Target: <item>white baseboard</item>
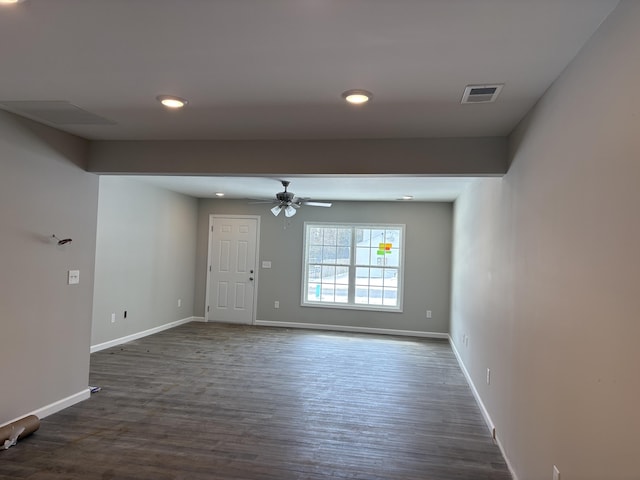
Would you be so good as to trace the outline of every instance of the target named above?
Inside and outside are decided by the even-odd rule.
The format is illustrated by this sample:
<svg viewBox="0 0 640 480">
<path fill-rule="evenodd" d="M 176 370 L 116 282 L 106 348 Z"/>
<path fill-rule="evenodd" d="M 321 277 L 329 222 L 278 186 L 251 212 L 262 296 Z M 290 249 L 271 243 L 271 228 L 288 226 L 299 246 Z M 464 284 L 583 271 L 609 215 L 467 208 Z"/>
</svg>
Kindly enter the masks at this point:
<svg viewBox="0 0 640 480">
<path fill-rule="evenodd" d="M 86 388 L 72 395 L 35 410 L 31 412 L 26 413 L 23 415 L 0 425 L 2 427 L 21 419 L 29 415 L 35 415 L 41 419 L 58 412 L 73 405 L 89 398 L 91 394 L 89 388 Z"/>
<path fill-rule="evenodd" d="M 292 328 L 323 330 L 328 330 L 359 333 L 367 333 L 388 335 L 405 336 L 431 338 L 448 339 L 449 337 L 447 333 L 429 332 L 413 331 L 363 327 L 319 324 L 284 322 L 260 320 L 256 320 L 254 325 L 261 326 Z"/>
<path fill-rule="evenodd" d="M 146 330 L 123 337 L 119 338 L 95 345 L 90 347 L 90 353 L 94 353 L 105 349 L 123 344 L 146 336 L 150 335 L 194 321 L 204 321 L 199 319 L 203 317 L 188 317 L 183 319 L 172 322 Z"/>
<path fill-rule="evenodd" d="M 475 399 L 479 407 L 486 424 L 489 429 L 490 434 L 493 434 L 495 426 L 469 373 L 451 337 L 449 335 L 449 342 L 453 352 L 470 388 Z M 507 456 L 499 437 L 499 436 L 496 430 L 495 440 L 504 458 L 508 468 L 512 476 L 513 480 L 519 480 Z"/>
<path fill-rule="evenodd" d="M 191 317 L 193 322 L 207 322 L 205 318 L 206 317 L 197 317 L 193 316 L 195 317 Z"/>
</svg>

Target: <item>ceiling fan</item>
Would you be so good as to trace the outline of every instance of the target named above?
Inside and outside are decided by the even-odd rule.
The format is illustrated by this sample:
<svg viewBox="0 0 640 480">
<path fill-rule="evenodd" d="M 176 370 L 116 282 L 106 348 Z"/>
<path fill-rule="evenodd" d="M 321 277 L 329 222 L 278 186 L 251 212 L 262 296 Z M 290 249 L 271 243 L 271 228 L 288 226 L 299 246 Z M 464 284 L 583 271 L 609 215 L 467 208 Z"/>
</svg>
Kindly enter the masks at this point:
<svg viewBox="0 0 640 480">
<path fill-rule="evenodd" d="M 251 202 L 254 203 L 273 203 L 276 205 L 270 209 L 274 216 L 278 216 L 283 209 L 286 217 L 291 217 L 295 215 L 297 209 L 304 205 L 308 206 L 327 207 L 331 207 L 333 203 L 312 201 L 308 198 L 297 197 L 293 192 L 286 191 L 291 182 L 284 180 L 280 180 L 284 188 L 284 191 L 276 193 L 276 199 L 271 202 L 270 201 L 258 202 Z"/>
</svg>

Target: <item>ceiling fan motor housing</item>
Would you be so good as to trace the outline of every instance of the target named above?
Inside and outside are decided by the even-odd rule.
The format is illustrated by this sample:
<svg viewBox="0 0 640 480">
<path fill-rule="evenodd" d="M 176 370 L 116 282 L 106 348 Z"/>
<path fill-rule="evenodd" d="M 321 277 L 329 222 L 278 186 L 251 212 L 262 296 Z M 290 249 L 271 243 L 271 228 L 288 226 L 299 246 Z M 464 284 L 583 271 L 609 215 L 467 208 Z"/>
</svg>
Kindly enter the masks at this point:
<svg viewBox="0 0 640 480">
<path fill-rule="evenodd" d="M 294 193 L 288 192 L 286 189 L 286 184 L 285 186 L 285 191 L 277 193 L 276 196 L 277 200 L 278 200 L 283 203 L 291 203 L 294 199 L 295 196 Z"/>
</svg>

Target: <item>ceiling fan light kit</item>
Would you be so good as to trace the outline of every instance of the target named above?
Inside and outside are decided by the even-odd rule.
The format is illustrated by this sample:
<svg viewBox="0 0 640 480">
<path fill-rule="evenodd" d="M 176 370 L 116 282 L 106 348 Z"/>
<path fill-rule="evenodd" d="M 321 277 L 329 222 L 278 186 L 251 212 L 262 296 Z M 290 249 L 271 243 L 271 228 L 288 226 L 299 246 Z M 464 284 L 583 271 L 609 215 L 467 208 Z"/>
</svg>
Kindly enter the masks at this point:
<svg viewBox="0 0 640 480">
<path fill-rule="evenodd" d="M 319 207 L 330 207 L 333 205 L 328 202 L 311 201 L 307 198 L 296 197 L 294 193 L 288 191 L 287 188 L 291 182 L 284 180 L 280 181 L 284 187 L 284 191 L 276 193 L 276 199 L 272 202 L 276 204 L 270 210 L 273 215 L 277 217 L 283 209 L 286 217 L 290 218 L 297 213 L 297 209 L 304 205 Z M 253 203 L 272 203 L 268 201 L 261 201 Z"/>
<path fill-rule="evenodd" d="M 272 211 L 273 215 L 277 217 L 282 209 L 283 208 L 279 205 L 277 205 L 272 208 L 271 209 L 271 213 Z"/>
</svg>

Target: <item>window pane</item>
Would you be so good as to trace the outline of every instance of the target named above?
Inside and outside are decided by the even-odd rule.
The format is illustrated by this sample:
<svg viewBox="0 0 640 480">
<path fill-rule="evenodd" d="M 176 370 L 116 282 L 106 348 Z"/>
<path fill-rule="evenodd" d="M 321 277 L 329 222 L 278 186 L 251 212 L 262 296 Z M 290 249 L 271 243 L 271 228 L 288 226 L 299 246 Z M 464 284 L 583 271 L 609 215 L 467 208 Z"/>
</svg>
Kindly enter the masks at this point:
<svg viewBox="0 0 640 480">
<path fill-rule="evenodd" d="M 308 250 L 308 261 L 311 263 L 320 263 L 322 259 L 322 247 L 318 246 L 311 246 Z"/>
<path fill-rule="evenodd" d="M 335 283 L 335 267 L 331 266 L 322 266 L 322 283 Z"/>
<path fill-rule="evenodd" d="M 355 292 L 355 303 L 358 304 L 368 304 L 368 287 L 357 286 Z"/>
<path fill-rule="evenodd" d="M 349 247 L 351 244 L 351 229 L 341 228 L 342 229 L 338 229 L 338 233 L 337 244 L 338 246 L 342 246 Z"/>
<path fill-rule="evenodd" d="M 318 283 L 309 283 L 307 291 L 307 297 L 309 301 L 320 301 L 321 297 L 321 285 Z"/>
<path fill-rule="evenodd" d="M 322 239 L 323 237 L 321 228 L 313 227 L 309 229 L 309 240 L 308 240 L 310 245 L 322 245 Z"/>
<path fill-rule="evenodd" d="M 371 287 L 369 290 L 369 304 L 374 305 L 382 305 L 383 289 L 379 287 Z"/>
<path fill-rule="evenodd" d="M 398 243 L 400 239 L 400 230 L 396 229 L 387 229 L 385 233 L 385 242 L 393 244 L 393 247 L 398 247 Z"/>
<path fill-rule="evenodd" d="M 397 270 L 393 269 L 385 269 L 384 272 L 384 281 L 383 283 L 385 287 L 397 287 Z"/>
<path fill-rule="evenodd" d="M 384 264 L 384 250 L 380 250 L 379 248 L 371 248 L 370 253 L 370 265 L 379 266 L 383 266 Z"/>
<path fill-rule="evenodd" d="M 356 237 L 357 245 L 360 246 L 369 246 L 371 245 L 370 240 L 370 230 L 368 229 L 356 229 Z"/>
<path fill-rule="evenodd" d="M 385 243 L 385 230 L 383 229 L 372 229 L 371 232 L 371 246 L 374 247 L 378 247 L 380 243 Z"/>
<path fill-rule="evenodd" d="M 348 247 L 338 247 L 337 250 L 337 256 L 336 263 L 338 264 L 345 265 L 349 265 L 350 263 L 350 248 Z"/>
<path fill-rule="evenodd" d="M 332 246 L 325 246 L 323 247 L 322 248 L 322 263 L 324 263 L 335 264 L 336 262 L 337 251 L 336 247 Z"/>
<path fill-rule="evenodd" d="M 348 298 L 348 286 L 341 285 L 337 285 L 336 287 L 335 296 L 335 302 L 340 303 L 348 303 L 349 299 Z"/>
<path fill-rule="evenodd" d="M 324 228 L 324 233 L 323 244 L 326 245 L 333 245 L 333 246 L 337 245 L 337 229 L 335 228 Z"/>
<path fill-rule="evenodd" d="M 356 282 L 355 280 L 356 285 L 369 285 L 369 268 L 364 268 L 358 267 L 360 268 L 356 268 Z"/>
<path fill-rule="evenodd" d="M 311 282 L 319 282 L 321 279 L 321 267 L 318 265 L 309 265 L 308 270 L 308 281 Z"/>
<path fill-rule="evenodd" d="M 384 291 L 383 304 L 389 306 L 396 306 L 397 304 L 397 289 L 389 288 L 385 288 Z"/>
<path fill-rule="evenodd" d="M 368 265 L 370 264 L 369 259 L 370 252 L 369 248 L 365 248 L 359 247 L 357 248 L 356 249 L 356 265 Z"/>
<path fill-rule="evenodd" d="M 336 270 L 336 283 L 339 284 L 349 284 L 349 268 L 347 267 L 337 267 Z"/>
<path fill-rule="evenodd" d="M 335 289 L 333 285 L 329 284 L 322 284 L 321 287 L 321 301 L 325 302 L 333 302 L 334 300 L 334 291 Z"/>
<path fill-rule="evenodd" d="M 393 249 L 393 247 L 390 251 L 386 251 L 384 256 L 385 260 L 385 265 L 390 266 L 398 267 L 399 265 L 399 250 L 397 249 Z"/>
</svg>

